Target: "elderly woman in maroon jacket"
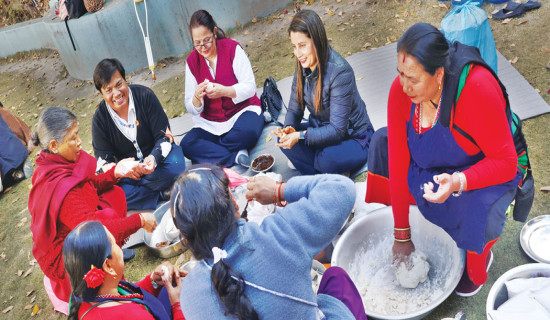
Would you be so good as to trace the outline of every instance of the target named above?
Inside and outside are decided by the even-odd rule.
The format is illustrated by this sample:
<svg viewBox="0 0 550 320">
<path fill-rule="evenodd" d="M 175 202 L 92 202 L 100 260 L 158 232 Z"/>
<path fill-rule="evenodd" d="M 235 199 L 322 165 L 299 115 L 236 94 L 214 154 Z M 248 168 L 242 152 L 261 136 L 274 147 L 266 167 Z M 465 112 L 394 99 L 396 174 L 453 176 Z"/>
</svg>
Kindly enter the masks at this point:
<svg viewBox="0 0 550 320">
<path fill-rule="evenodd" d="M 187 58 L 185 81 L 185 105 L 188 112 L 194 116 L 195 127 L 182 139 L 184 155 L 195 163 L 217 163 L 225 167 L 231 166 L 235 163 L 248 166 L 250 162 L 247 150 L 253 147 L 260 136 L 264 123 L 264 119 L 256 92 L 255 78 L 250 63 L 244 51 L 236 41 L 226 38 L 222 29 L 218 27 L 210 14 L 204 10 L 199 10 L 192 15 L 189 27 L 195 48 Z"/>
</svg>

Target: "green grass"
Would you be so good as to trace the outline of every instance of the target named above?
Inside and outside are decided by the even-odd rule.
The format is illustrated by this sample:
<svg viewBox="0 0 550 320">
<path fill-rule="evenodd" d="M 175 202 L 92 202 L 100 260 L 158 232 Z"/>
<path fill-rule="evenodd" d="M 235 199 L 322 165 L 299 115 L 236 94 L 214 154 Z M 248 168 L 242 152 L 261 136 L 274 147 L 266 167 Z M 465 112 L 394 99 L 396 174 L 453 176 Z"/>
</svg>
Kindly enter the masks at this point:
<svg viewBox="0 0 550 320">
<path fill-rule="evenodd" d="M 344 56 L 382 46 L 389 40 L 394 41 L 413 23 L 423 21 L 438 25 L 449 9 L 439 7 L 440 2 L 433 0 L 364 0 L 352 6 L 353 1 L 319 1 L 310 6 L 302 4 L 302 8 L 312 8 L 321 15 L 333 48 Z M 30 181 L 26 180 L 0 195 L 0 271 L 3 281 L 0 292 L 0 310 L 13 305 L 13 310 L 6 314 L 0 314 L 0 318 L 13 319 L 29 319 L 31 311 L 24 309 L 36 297 L 32 305 L 38 305 L 42 310 L 37 319 L 63 319 L 63 316 L 53 313 L 42 284 L 43 275 L 36 264 L 28 277 L 18 276 L 19 269 L 23 274 L 30 268 L 32 241 L 29 229 L 30 221 L 27 205 Z M 0 79 L 0 101 L 31 125 L 36 124 L 38 115 L 46 106 L 55 105 L 68 107 L 79 117 L 80 131 L 84 150 L 91 151 L 91 118 L 100 97 L 91 83 L 64 77 L 64 66 L 47 64 L 42 70 L 3 70 Z M 496 21 L 490 21 L 497 46 L 507 59 L 520 58 L 514 66 L 532 86 L 540 90 L 542 98 L 550 103 L 550 71 L 544 68 L 550 59 L 550 54 L 542 52 L 542 48 L 550 46 L 550 7 L 544 3 L 542 7 L 506 24 Z M 239 41 L 247 53 L 255 70 L 256 82 L 259 87 L 270 74 L 277 80 L 293 75 L 295 64 L 287 32 L 293 7 L 289 6 L 287 16 L 280 10 L 253 23 L 229 30 L 228 34 Z M 461 298 L 453 294 L 426 319 L 435 319 L 454 316 L 459 310 L 466 312 L 468 320 L 485 319 L 485 301 L 492 284 L 504 272 L 516 266 L 531 262 L 520 248 L 518 239 L 522 224 L 509 220 L 501 239 L 494 247 L 495 259 L 486 285 L 475 297 Z M 524 131 L 529 144 L 536 187 L 535 202 L 529 218 L 548 213 L 547 209 L 550 205 L 550 195 L 537 191 L 543 186 L 550 185 L 550 132 L 550 114 L 524 121 Z M 180 74 L 152 86 L 169 117 L 183 114 L 184 75 Z M 138 246 L 136 258 L 126 264 L 126 278 L 131 281 L 138 281 L 162 261 Z M 40 50 L 0 59 L 0 68 L 19 62 L 27 63 L 57 54 L 50 50 Z M 167 63 L 184 63 L 184 56 L 162 60 Z M 487 4 L 483 7 L 489 13 L 499 6 Z M 17 226 L 24 217 L 28 219 L 21 226 Z M 360 176 L 355 180 L 362 181 L 366 177 Z M 36 291 L 27 297 L 26 293 L 32 290 Z M 160 74 L 164 71 L 160 67 L 156 72 Z M 367 41 L 372 45 L 365 48 Z M 527 20 L 523 25 L 517 23 Z"/>
</svg>

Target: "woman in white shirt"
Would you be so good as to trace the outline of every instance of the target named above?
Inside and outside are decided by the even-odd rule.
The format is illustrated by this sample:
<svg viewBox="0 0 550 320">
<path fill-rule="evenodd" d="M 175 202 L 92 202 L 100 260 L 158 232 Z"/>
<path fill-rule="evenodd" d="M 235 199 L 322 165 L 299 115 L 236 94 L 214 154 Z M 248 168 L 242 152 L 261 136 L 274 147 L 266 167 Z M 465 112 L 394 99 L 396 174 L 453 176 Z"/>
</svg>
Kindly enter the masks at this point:
<svg viewBox="0 0 550 320">
<path fill-rule="evenodd" d="M 260 101 L 256 95 L 256 87 L 254 75 L 251 65 L 244 51 L 236 41 L 226 38 L 222 29 L 218 27 L 210 14 L 204 10 L 199 10 L 192 15 L 189 28 L 192 36 L 193 44 L 195 48 L 187 58 L 185 85 L 185 105 L 188 112 L 194 115 L 194 128 L 186 134 L 181 143 L 185 156 L 194 163 L 202 163 L 207 162 L 216 163 L 227 168 L 235 163 L 248 166 L 250 163 L 247 150 L 254 146 L 261 134 L 264 122 Z"/>
</svg>

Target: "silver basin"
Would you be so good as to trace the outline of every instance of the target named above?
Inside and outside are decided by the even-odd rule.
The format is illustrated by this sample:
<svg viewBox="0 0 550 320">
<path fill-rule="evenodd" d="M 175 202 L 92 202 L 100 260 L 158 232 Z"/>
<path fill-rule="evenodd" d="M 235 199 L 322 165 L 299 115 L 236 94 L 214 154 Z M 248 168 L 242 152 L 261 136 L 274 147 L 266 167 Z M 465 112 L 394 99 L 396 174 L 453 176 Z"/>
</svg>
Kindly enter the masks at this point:
<svg viewBox="0 0 550 320">
<path fill-rule="evenodd" d="M 152 246 L 151 241 L 152 233 L 144 231 L 143 239 L 146 246 L 148 250 L 152 252 L 161 258 L 170 258 L 180 254 L 184 252 L 185 248 L 181 240 L 177 240 L 177 241 L 167 246 L 158 248 L 154 246 Z M 155 216 L 158 225 L 161 221 L 164 215 L 168 211 L 169 207 L 169 202 L 166 202 L 157 208 L 153 213 Z"/>
<path fill-rule="evenodd" d="M 416 248 L 426 253 L 431 267 L 428 276 L 430 280 L 437 275 L 437 279 L 442 279 L 438 297 L 434 296 L 428 305 L 408 313 L 400 314 L 385 314 L 373 311 L 365 307 L 365 311 L 369 318 L 384 319 L 421 319 L 428 315 L 431 311 L 439 305 L 453 292 L 461 277 L 464 266 L 465 253 L 457 247 L 455 242 L 444 230 L 426 220 L 421 214 L 416 206 L 410 206 L 410 221 L 413 240 Z M 385 207 L 374 211 L 353 223 L 343 234 L 336 244 L 331 261 L 332 265 L 341 267 L 348 272 L 350 276 L 356 283 L 359 276 L 356 271 L 360 269 L 359 273 L 365 273 L 364 267 L 352 267 L 360 252 L 371 250 L 385 238 L 393 237 L 394 220 L 391 207 Z M 391 255 L 391 245 L 388 249 Z M 402 289 L 405 290 L 418 290 L 416 289 Z M 401 294 L 396 291 L 396 295 Z"/>
</svg>

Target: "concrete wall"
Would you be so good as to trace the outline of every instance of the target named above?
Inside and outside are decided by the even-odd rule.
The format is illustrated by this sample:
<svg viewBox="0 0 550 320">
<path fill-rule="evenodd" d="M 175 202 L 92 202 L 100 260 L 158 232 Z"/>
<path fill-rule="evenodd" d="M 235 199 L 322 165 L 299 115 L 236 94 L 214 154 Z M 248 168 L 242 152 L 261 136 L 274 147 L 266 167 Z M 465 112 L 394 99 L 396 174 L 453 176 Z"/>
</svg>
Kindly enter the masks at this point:
<svg viewBox="0 0 550 320">
<path fill-rule="evenodd" d="M 93 70 L 98 62 L 104 58 L 113 57 L 120 59 L 128 73 L 148 66 L 143 39 L 135 13 L 132 0 L 108 0 L 102 10 L 67 22 L 77 50 L 73 49 L 65 24 L 50 12 L 43 18 L 0 29 L 0 56 L 6 56 L 21 51 L 44 48 L 56 48 L 69 73 L 75 78 L 87 80 L 92 78 Z M 192 0 L 148 0 L 147 4 L 149 19 L 149 34 L 154 60 L 156 61 L 169 56 L 181 55 L 192 48 L 192 43 L 188 29 L 188 23 L 193 12 L 199 9 L 204 9 L 210 12 L 220 27 L 227 29 L 235 27 L 237 21 L 243 24 L 249 21 L 254 17 L 266 15 L 287 5 L 290 0 L 240 0 L 236 1 Z M 144 2 L 136 4 L 142 23 L 145 28 L 145 17 Z"/>
</svg>

